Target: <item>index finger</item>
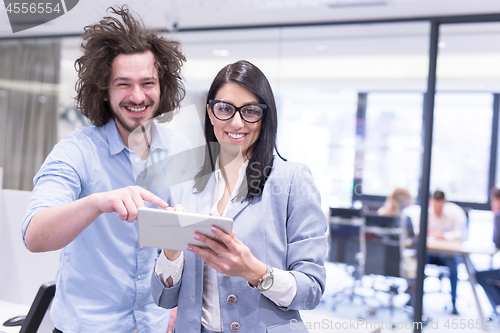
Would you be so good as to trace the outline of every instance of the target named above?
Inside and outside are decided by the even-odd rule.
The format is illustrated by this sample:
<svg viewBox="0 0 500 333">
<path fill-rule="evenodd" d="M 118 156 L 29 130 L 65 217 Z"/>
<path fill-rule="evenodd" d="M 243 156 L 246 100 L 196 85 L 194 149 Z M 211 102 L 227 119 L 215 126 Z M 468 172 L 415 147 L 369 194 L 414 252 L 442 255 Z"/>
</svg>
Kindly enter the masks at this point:
<svg viewBox="0 0 500 333">
<path fill-rule="evenodd" d="M 137 187 L 139 188 L 139 193 L 142 199 L 146 201 L 154 204 L 163 208 L 167 208 L 169 206 L 167 202 L 166 202 L 162 199 L 151 192 L 141 187 Z"/>
</svg>

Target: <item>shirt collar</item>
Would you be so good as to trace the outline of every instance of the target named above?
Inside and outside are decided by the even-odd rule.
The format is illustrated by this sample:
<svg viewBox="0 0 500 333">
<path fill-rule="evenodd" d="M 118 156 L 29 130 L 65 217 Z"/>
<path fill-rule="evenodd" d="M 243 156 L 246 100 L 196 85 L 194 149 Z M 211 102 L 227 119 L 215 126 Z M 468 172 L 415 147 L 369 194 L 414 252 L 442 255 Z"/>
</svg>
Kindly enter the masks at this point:
<svg viewBox="0 0 500 333">
<path fill-rule="evenodd" d="M 116 126 L 115 120 L 112 117 L 107 124 L 103 126 L 103 130 L 109 144 L 110 148 L 110 153 L 113 155 L 119 154 L 123 149 L 130 151 L 128 147 L 124 144 Z M 166 149 L 169 140 L 166 131 L 162 131 L 158 130 L 156 122 L 151 121 L 151 143 L 150 150 L 151 152 L 157 149 Z"/>
<path fill-rule="evenodd" d="M 110 149 L 110 153 L 113 155 L 119 154 L 123 149 L 128 149 L 124 143 L 120 135 L 116 126 L 115 119 L 111 118 L 106 125 L 103 126 L 104 135 L 106 136 Z"/>
<path fill-rule="evenodd" d="M 151 143 L 150 150 L 153 151 L 157 149 L 167 149 L 168 145 L 171 140 L 168 136 L 169 131 L 165 130 L 161 130 L 160 131 L 159 126 L 163 126 L 154 121 L 151 121 Z"/>
</svg>

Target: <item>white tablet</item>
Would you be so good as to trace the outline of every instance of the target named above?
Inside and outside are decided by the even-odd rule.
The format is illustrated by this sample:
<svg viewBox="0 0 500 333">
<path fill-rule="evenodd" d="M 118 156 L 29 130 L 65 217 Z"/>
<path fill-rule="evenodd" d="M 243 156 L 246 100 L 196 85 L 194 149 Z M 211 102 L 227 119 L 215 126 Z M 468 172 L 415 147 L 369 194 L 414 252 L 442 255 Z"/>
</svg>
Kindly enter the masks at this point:
<svg viewBox="0 0 500 333">
<path fill-rule="evenodd" d="M 195 231 L 217 240 L 217 238 L 211 231 L 211 226 L 216 226 L 231 235 L 232 231 L 233 220 L 230 218 L 225 218 L 213 216 L 181 212 L 169 211 L 161 209 L 147 208 L 143 207 L 138 209 L 138 221 L 139 243 L 142 246 L 183 251 L 191 244 L 202 247 L 207 247 L 204 243 L 197 241 L 194 237 Z"/>
</svg>

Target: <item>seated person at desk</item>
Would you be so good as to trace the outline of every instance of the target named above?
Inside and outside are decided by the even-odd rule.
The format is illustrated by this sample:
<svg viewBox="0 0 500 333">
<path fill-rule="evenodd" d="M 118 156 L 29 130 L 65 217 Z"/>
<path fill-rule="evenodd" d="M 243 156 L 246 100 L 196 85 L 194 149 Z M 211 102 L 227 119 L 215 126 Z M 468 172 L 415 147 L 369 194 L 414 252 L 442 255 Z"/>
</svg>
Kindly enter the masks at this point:
<svg viewBox="0 0 500 333">
<path fill-rule="evenodd" d="M 476 272 L 477 281 L 483 288 L 492 306 L 494 312 L 497 316 L 498 314 L 496 307 L 500 305 L 500 269 Z M 490 193 L 491 210 L 494 214 L 494 221 L 493 240 L 497 248 L 500 248 L 500 189 L 493 188 Z"/>
<path fill-rule="evenodd" d="M 459 206 L 446 200 L 444 192 L 438 190 L 434 192 L 430 200 L 428 220 L 428 238 L 442 239 L 460 241 L 463 239 L 463 232 L 467 218 L 463 209 Z M 447 266 L 450 272 L 451 294 L 453 307 L 452 314 L 458 314 L 456 307 L 456 296 L 458 279 L 457 268 L 459 261 L 457 255 L 432 254 L 427 256 L 427 263 Z"/>
<path fill-rule="evenodd" d="M 403 215 L 403 210 L 407 207 L 413 203 L 413 199 L 410 193 L 406 189 L 400 188 L 396 188 L 391 195 L 387 197 L 385 201 L 383 206 L 379 208 L 377 212 L 379 215 L 394 216 L 399 215 Z"/>
<path fill-rule="evenodd" d="M 409 192 L 405 189 L 401 188 L 396 188 L 391 195 L 387 197 L 385 202 L 383 206 L 378 209 L 377 214 L 387 216 L 400 216 L 403 223 L 404 221 L 406 226 L 407 240 L 407 246 L 409 242 L 413 244 L 414 233 L 414 229 L 410 217 L 405 214 L 404 209 L 411 205 L 413 202 L 413 198 Z"/>
<path fill-rule="evenodd" d="M 377 214 L 387 216 L 401 216 L 401 223 L 405 223 L 406 229 L 406 238 L 405 247 L 413 247 L 416 240 L 413 226 L 411 218 L 403 211 L 415 201 L 407 189 L 400 188 L 396 188 L 391 195 L 387 197 L 383 206 L 378 209 Z M 412 296 L 415 287 L 416 271 L 416 255 L 406 257 L 403 264 L 404 276 L 407 279 L 408 285 L 406 292 Z M 407 301 L 407 305 L 412 305 L 412 299 Z"/>
</svg>

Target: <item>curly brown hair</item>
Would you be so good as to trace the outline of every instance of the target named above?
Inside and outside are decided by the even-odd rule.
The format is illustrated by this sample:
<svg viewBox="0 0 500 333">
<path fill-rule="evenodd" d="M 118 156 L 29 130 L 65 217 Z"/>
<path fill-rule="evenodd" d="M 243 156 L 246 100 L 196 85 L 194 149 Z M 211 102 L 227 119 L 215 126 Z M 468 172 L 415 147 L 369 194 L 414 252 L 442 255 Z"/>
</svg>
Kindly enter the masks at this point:
<svg viewBox="0 0 500 333">
<path fill-rule="evenodd" d="M 88 118 L 91 123 L 99 127 L 105 125 L 113 116 L 108 103 L 104 100 L 108 95 L 108 86 L 111 73 L 111 65 L 116 56 L 120 54 L 135 54 L 150 51 L 155 55 L 155 65 L 158 71 L 161 95 L 158 109 L 153 117 L 160 116 L 176 109 L 185 95 L 185 90 L 181 80 L 181 66 L 186 60 L 180 50 L 180 43 L 158 36 L 156 32 L 148 31 L 141 20 L 134 18 L 126 5 L 118 8 L 107 8 L 115 14 L 120 16 L 122 21 L 114 17 L 104 17 L 98 24 L 86 26 L 82 37 L 83 41 L 81 46 L 85 54 L 75 61 L 75 67 L 78 73 L 76 104 L 81 113 Z"/>
</svg>

